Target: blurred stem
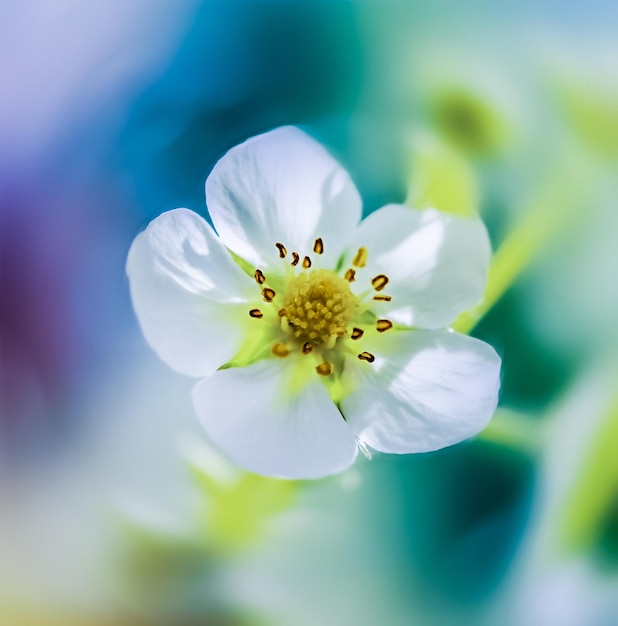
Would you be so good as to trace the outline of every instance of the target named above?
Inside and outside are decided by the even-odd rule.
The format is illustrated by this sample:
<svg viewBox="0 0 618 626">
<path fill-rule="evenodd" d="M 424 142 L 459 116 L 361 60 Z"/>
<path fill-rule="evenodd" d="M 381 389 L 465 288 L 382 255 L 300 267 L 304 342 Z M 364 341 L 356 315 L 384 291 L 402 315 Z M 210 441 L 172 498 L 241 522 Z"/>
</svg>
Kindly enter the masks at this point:
<svg viewBox="0 0 618 626">
<path fill-rule="evenodd" d="M 468 335 L 533 261 L 547 243 L 561 234 L 571 223 L 581 196 L 585 176 L 570 175 L 570 167 L 559 167 L 545 182 L 523 211 L 524 217 L 513 229 L 493 256 L 490 266 L 486 290 L 480 303 L 460 315 L 452 326 L 455 331 Z M 485 440 L 531 452 L 538 450 L 544 438 L 538 423 L 519 414 L 500 410 L 479 437 Z"/>
<path fill-rule="evenodd" d="M 482 440 L 500 445 L 505 445 L 529 453 L 537 452 L 542 442 L 540 422 L 520 413 L 499 409 L 488 425 L 477 437 Z"/>
<path fill-rule="evenodd" d="M 586 461 L 578 473 L 576 482 L 569 494 L 562 513 L 559 517 L 561 521 L 559 532 L 560 543 L 570 550 L 583 550 L 591 548 L 597 542 L 603 521 L 618 493 L 618 454 L 615 453 L 618 440 L 618 394 L 614 394 L 612 401 L 600 428 L 588 451 Z"/>
<path fill-rule="evenodd" d="M 491 309 L 533 260 L 547 242 L 553 238 L 571 222 L 578 194 L 574 182 L 578 179 L 561 170 L 547 181 L 539 192 L 523 211 L 524 217 L 513 229 L 495 253 L 490 266 L 487 286 L 481 302 L 459 316 L 453 325 L 453 329 L 467 335 Z"/>
<path fill-rule="evenodd" d="M 471 163 L 445 141 L 427 132 L 418 132 L 411 142 L 410 151 L 411 171 L 413 175 L 408 184 L 408 192 L 405 203 L 411 207 L 419 209 L 437 207 L 444 212 L 467 217 L 476 217 L 478 213 L 480 192 L 477 177 Z"/>
</svg>

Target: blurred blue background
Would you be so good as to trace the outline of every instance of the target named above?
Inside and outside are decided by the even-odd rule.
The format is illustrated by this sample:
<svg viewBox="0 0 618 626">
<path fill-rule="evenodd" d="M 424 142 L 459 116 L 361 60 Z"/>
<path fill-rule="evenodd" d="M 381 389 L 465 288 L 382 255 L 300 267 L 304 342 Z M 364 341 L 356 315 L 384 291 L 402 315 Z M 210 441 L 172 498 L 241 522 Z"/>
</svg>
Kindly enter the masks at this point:
<svg viewBox="0 0 618 626">
<path fill-rule="evenodd" d="M 482 624 L 611 626 L 618 623 L 618 337 L 617 332 L 618 52 L 616 4 L 362 1 L 60 1 L 30 0 L 0 7 L 0 130 L 0 622 L 8 624 L 185 624 L 334 625 Z M 131 240 L 162 211 L 184 205 L 206 216 L 203 181 L 223 152 L 250 136 L 283 124 L 298 124 L 324 143 L 349 170 L 363 197 L 366 214 L 392 201 L 482 216 L 497 254 L 494 305 L 471 332 L 494 345 L 504 360 L 501 405 L 491 427 L 476 440 L 428 455 L 363 459 L 345 475 L 310 484 L 283 483 L 241 474 L 209 447 L 193 415 L 189 394 L 194 382 L 168 370 L 146 346 L 131 308 L 124 266 Z"/>
</svg>

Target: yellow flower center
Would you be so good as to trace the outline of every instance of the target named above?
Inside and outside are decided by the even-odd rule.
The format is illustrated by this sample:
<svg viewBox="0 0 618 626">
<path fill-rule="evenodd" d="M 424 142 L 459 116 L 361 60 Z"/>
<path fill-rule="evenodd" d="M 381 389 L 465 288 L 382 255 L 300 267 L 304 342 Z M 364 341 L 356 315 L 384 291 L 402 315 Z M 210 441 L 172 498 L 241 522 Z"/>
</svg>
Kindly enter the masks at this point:
<svg viewBox="0 0 618 626">
<path fill-rule="evenodd" d="M 309 344 L 316 347 L 333 342 L 346 334 L 347 327 L 357 308 L 357 300 L 351 291 L 348 282 L 331 271 L 323 269 L 319 269 L 299 274 L 289 284 L 284 299 L 281 314 L 286 317 L 292 334 L 301 345 Z"/>
<path fill-rule="evenodd" d="M 250 317 L 259 320 L 279 320 L 271 336 L 271 355 L 283 359 L 293 353 L 307 355 L 312 354 L 316 361 L 315 371 L 321 376 L 327 378 L 337 377 L 342 371 L 344 353 L 356 354 L 359 360 L 372 364 L 375 360 L 374 355 L 362 349 L 362 339 L 368 327 L 373 326 L 379 334 L 394 328 L 390 320 L 379 317 L 374 311 L 367 311 L 367 298 L 373 293 L 372 300 L 376 302 L 390 302 L 392 296 L 382 293 L 390 279 L 384 274 L 379 274 L 368 280 L 368 276 L 363 276 L 368 257 L 368 250 L 362 245 L 351 260 L 351 264 L 340 277 L 338 272 L 320 268 L 311 269 L 313 264 L 311 258 L 292 251 L 290 265 L 293 270 L 286 271 L 284 277 L 275 275 L 270 281 L 261 269 L 256 268 L 253 275 L 267 308 L 251 308 L 248 312 Z M 367 280 L 371 288 L 357 298 L 350 288 L 350 284 L 360 279 Z M 279 258 L 284 261 L 289 255 L 284 243 L 275 243 Z M 324 253 L 324 240 L 316 238 L 312 251 L 319 256 Z M 348 340 L 358 345 L 354 348 L 346 344 Z"/>
</svg>

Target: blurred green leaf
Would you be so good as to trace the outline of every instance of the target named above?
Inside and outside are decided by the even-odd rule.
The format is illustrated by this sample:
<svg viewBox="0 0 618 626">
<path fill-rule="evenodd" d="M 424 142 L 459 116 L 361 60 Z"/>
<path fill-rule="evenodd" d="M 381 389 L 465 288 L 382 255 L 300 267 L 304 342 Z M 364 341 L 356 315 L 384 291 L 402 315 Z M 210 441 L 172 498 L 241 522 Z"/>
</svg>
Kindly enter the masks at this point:
<svg viewBox="0 0 618 626">
<path fill-rule="evenodd" d="M 586 86 L 563 84 L 557 88 L 558 103 L 565 114 L 567 121 L 580 140 L 594 150 L 599 156 L 612 159 L 618 158 L 618 93 L 601 93 L 598 89 L 593 91 Z"/>
<path fill-rule="evenodd" d="M 205 468 L 192 464 L 191 469 L 202 489 L 204 500 L 204 535 L 208 544 L 216 551 L 228 551 L 240 549 L 260 537 L 266 524 L 277 514 L 288 509 L 296 497 L 300 481 L 281 480 L 238 471 L 232 477 L 222 480 L 214 476 Z"/>
</svg>

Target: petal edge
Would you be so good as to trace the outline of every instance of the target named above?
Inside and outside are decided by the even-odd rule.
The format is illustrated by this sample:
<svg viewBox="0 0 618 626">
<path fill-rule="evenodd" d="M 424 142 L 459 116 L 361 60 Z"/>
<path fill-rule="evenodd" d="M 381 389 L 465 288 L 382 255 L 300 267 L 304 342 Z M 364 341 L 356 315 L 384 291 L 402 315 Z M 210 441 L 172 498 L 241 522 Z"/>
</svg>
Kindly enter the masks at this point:
<svg viewBox="0 0 618 626">
<path fill-rule="evenodd" d="M 375 344 L 368 347 L 376 357 L 374 367 L 353 363 L 346 376 L 357 377 L 355 390 L 341 402 L 344 415 L 361 440 L 376 450 L 393 453 L 409 453 L 433 451 L 459 442 L 480 432 L 490 420 L 497 406 L 500 381 L 500 358 L 492 347 L 479 340 L 448 331 L 399 331 L 387 337 L 374 339 Z"/>
<path fill-rule="evenodd" d="M 234 262 L 208 224 L 196 214 L 185 209 L 177 209 L 162 214 L 150 223 L 146 229 L 135 238 L 129 251 L 126 268 L 133 307 L 146 340 L 161 359 L 174 369 L 184 374 L 198 377 L 210 374 L 237 352 L 246 333 L 243 314 L 253 284 Z"/>
<path fill-rule="evenodd" d="M 217 446 L 240 465 L 255 473 L 281 478 L 298 479 L 319 478 L 342 471 L 354 461 L 357 451 L 356 438 L 329 397 L 325 388 L 317 378 L 308 382 L 300 394 L 286 397 L 286 364 L 278 360 L 264 360 L 244 368 L 221 370 L 196 385 L 193 392 L 195 410 L 207 434 Z"/>
</svg>

